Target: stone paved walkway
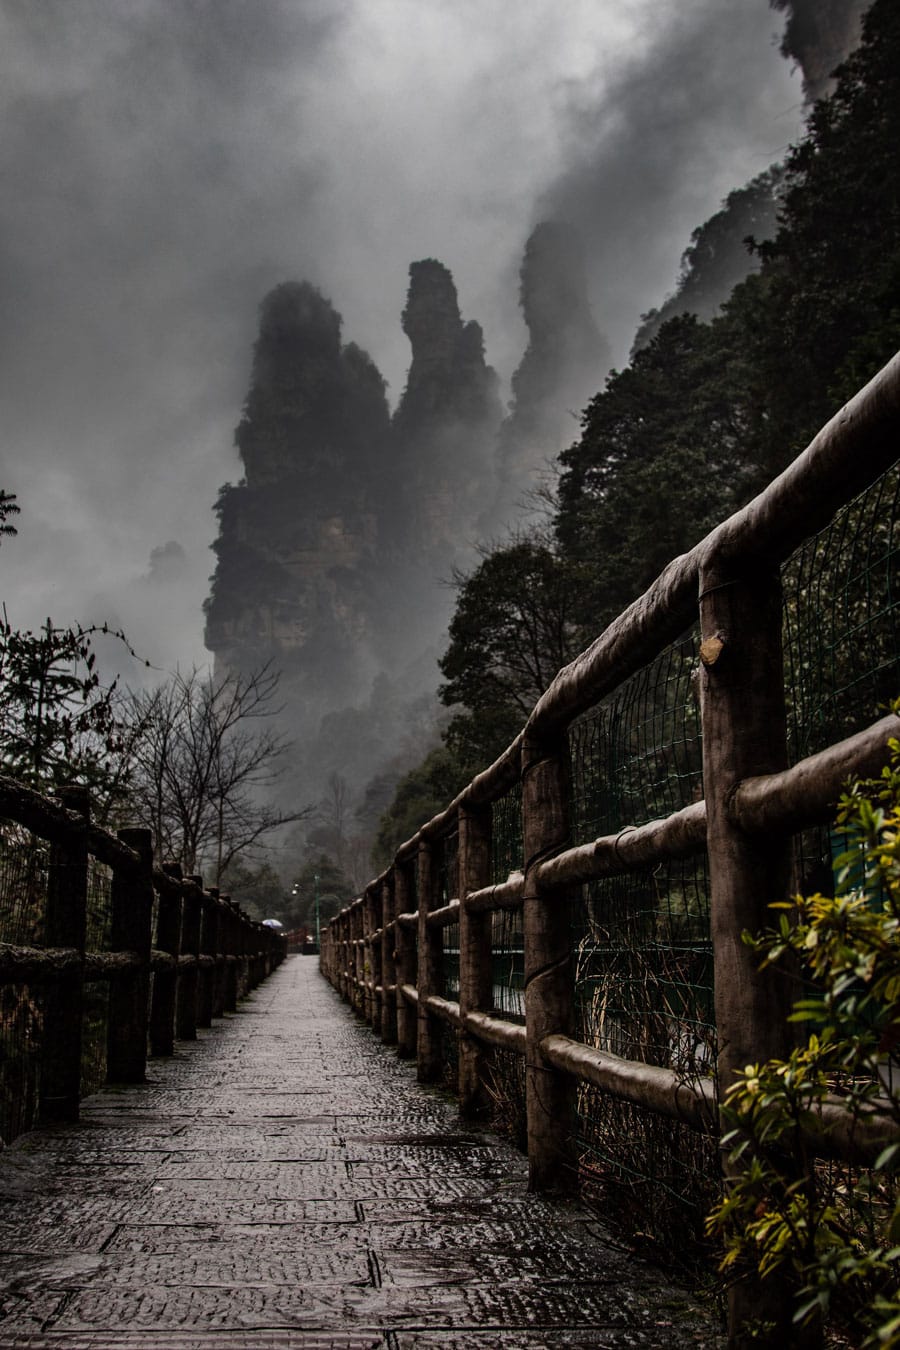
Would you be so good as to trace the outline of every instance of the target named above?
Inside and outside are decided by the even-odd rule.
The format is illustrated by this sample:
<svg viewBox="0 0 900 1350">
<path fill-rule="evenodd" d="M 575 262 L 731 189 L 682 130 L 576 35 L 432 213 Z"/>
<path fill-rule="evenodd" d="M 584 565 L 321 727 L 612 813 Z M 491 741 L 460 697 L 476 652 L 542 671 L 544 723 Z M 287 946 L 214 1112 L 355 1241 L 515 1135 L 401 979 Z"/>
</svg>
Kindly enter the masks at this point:
<svg viewBox="0 0 900 1350">
<path fill-rule="evenodd" d="M 319 976 L 314 958 L 293 957 L 239 1010 L 169 1060 L 152 1061 L 147 1085 L 103 1092 L 85 1102 L 82 1123 L 26 1135 L 0 1156 L 0 1350 L 295 1350 L 468 1350 L 646 1346 L 714 1346 L 720 1343 L 708 1315 L 613 1243 L 595 1218 L 574 1205 L 550 1203 L 526 1194 L 524 1158 L 494 1136 L 462 1126 L 449 1097 L 415 1085 L 414 1070 L 377 1042 Z"/>
</svg>

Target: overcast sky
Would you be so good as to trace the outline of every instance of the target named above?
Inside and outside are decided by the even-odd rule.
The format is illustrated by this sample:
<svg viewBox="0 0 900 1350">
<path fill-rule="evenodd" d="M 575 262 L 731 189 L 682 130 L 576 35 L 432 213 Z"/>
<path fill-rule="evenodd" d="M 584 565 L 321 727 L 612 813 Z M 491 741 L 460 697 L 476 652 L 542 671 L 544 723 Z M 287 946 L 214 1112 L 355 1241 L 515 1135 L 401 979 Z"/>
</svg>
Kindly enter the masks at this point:
<svg viewBox="0 0 900 1350">
<path fill-rule="evenodd" d="M 258 301 L 278 280 L 307 278 L 319 286 L 344 316 L 344 337 L 366 346 L 399 397 L 409 357 L 399 322 L 411 260 L 436 256 L 454 271 L 464 316 L 484 325 L 489 359 L 507 381 L 525 343 L 516 308 L 519 255 L 534 222 L 559 211 L 583 226 L 597 320 L 624 362 L 639 315 L 671 290 L 690 230 L 800 134 L 800 82 L 777 53 L 780 19 L 763 0 L 35 0 L 0 0 L 0 411 L 0 486 L 20 496 L 19 537 L 1 545 L 0 593 L 15 624 L 104 620 L 125 626 L 133 643 L 161 668 L 204 660 L 201 607 L 212 567 L 213 503 L 220 484 L 241 476 L 231 437 L 247 387 Z"/>
</svg>

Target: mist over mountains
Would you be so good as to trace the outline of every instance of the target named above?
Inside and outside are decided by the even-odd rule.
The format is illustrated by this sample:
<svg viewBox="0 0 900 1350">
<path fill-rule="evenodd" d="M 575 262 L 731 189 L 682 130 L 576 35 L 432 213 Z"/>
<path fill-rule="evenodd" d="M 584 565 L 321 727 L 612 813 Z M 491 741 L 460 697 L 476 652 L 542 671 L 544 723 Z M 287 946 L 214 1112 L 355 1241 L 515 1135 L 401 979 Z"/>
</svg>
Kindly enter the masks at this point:
<svg viewBox="0 0 900 1350">
<path fill-rule="evenodd" d="M 474 564 L 478 546 L 527 528 L 537 514 L 535 500 L 557 454 L 577 435 L 579 412 L 605 380 L 613 351 L 591 308 L 585 250 L 579 228 L 568 220 L 539 221 L 527 240 L 519 271 L 519 300 L 528 343 L 511 380 L 511 400 L 504 416 L 497 375 L 486 359 L 483 328 L 477 318 L 462 316 L 454 277 L 442 262 L 429 257 L 410 264 L 408 293 L 400 321 L 412 351 L 406 384 L 391 416 L 385 381 L 367 352 L 341 337 L 341 319 L 328 299 L 307 281 L 280 284 L 262 302 L 250 389 L 235 437 L 246 476 L 237 486 L 224 486 L 217 507 L 220 526 L 205 637 L 219 669 L 249 672 L 266 659 L 282 671 L 283 721 L 302 749 L 285 782 L 289 796 L 315 800 L 339 779 L 351 807 L 371 810 L 373 778 L 382 794 L 437 741 L 436 670 L 454 600 L 449 578 Z M 752 266 L 745 238 L 766 239 L 776 228 L 780 174 L 776 166 L 729 194 L 719 211 L 693 233 L 674 294 L 643 318 L 634 347 L 645 345 L 667 318 L 686 311 L 708 319 Z M 811 21 L 801 5 L 784 5 L 790 12 L 783 49 L 802 65 L 807 92 L 826 87 L 824 71 L 859 25 L 847 7 Z M 589 224 L 566 182 L 555 193 Z M 418 725 L 418 741 L 405 734 L 410 720 Z"/>
<path fill-rule="evenodd" d="M 477 545 L 528 514 L 522 503 L 553 452 L 572 434 L 573 414 L 604 376 L 609 354 L 585 302 L 579 243 L 572 229 L 546 222 L 533 231 L 522 263 L 520 296 L 530 340 L 512 384 L 513 397 L 505 419 L 496 374 L 485 359 L 483 332 L 477 320 L 462 317 L 451 271 L 434 258 L 411 263 L 406 304 L 400 319 L 412 351 L 407 383 L 391 417 L 383 379 L 366 351 L 342 339 L 340 315 L 310 282 L 282 282 L 263 299 L 249 391 L 235 437 L 244 470 L 242 481 L 222 487 L 216 507 L 220 525 L 204 637 L 219 670 L 248 674 L 269 660 L 281 673 L 282 724 L 302 750 L 286 775 L 285 792 L 315 802 L 336 773 L 349 783 L 349 797 L 358 804 L 371 777 L 388 769 L 395 779 L 424 753 L 422 739 L 410 739 L 407 723 L 426 716 L 424 749 L 437 737 L 436 666 L 454 601 L 450 577 L 473 563 Z"/>
<path fill-rule="evenodd" d="M 223 662 L 277 634 L 316 722 L 296 759 L 329 766 L 340 738 L 327 707 L 346 710 L 345 762 L 373 762 L 401 733 L 383 731 L 382 708 L 405 706 L 409 726 L 434 714 L 409 711 L 413 690 L 434 690 L 437 642 L 453 598 L 445 582 L 479 542 L 522 520 L 521 502 L 557 451 L 577 435 L 578 415 L 610 366 L 625 360 L 640 316 L 677 285 L 678 258 L 696 223 L 775 160 L 800 126 L 800 82 L 776 50 L 785 20 L 827 8 L 798 2 L 778 15 L 766 0 L 688 0 L 669 8 L 638 0 L 612 7 L 571 0 L 562 23 L 555 0 L 527 0 L 511 19 L 507 0 L 398 0 L 390 5 L 192 0 L 158 0 L 0 0 L 3 201 L 0 205 L 0 402 L 4 408 L 3 483 L 20 501 L 19 536 L 3 558 L 11 620 L 34 626 L 46 617 L 123 626 L 152 668 L 119 666 L 125 681 L 142 682 L 207 659 L 200 605 L 207 596 Z M 293 410 L 292 435 L 316 451 L 286 489 L 265 458 L 268 429 L 303 390 L 283 388 L 278 416 L 247 397 L 252 386 L 275 396 L 276 376 L 249 363 L 260 300 L 282 286 L 306 284 L 346 319 L 343 329 L 307 295 L 315 341 L 294 362 L 311 381 L 310 350 L 325 352 L 317 409 Z M 407 402 L 407 369 L 427 348 L 403 327 L 411 260 L 433 269 L 432 340 L 471 391 L 446 381 L 454 417 Z M 219 559 L 211 597 L 209 546 L 218 530 L 253 553 L 249 568 Z M 247 593 L 270 568 L 263 628 L 254 628 Z M 810 43 L 799 27 L 791 50 L 811 81 Z M 260 532 L 267 501 L 294 519 Z M 311 493 L 320 493 L 327 533 L 311 520 Z M 545 297 L 531 263 L 552 275 Z M 412 567 L 413 538 L 431 555 Z M 232 483 L 213 516 L 217 487 Z M 338 649 L 342 671 L 321 658 Z"/>
</svg>

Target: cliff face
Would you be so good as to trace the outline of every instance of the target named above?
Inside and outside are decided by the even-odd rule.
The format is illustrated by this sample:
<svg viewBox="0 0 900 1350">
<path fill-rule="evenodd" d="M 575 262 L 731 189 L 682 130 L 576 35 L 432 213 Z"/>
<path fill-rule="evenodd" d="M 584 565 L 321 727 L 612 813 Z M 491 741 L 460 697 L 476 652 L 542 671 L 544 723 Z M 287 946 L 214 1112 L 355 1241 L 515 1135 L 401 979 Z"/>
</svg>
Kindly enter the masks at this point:
<svg viewBox="0 0 900 1350">
<path fill-rule="evenodd" d="M 502 416 L 496 373 L 486 364 L 482 331 L 478 323 L 462 319 L 452 275 L 441 263 L 430 259 L 411 264 L 407 302 L 402 317 L 403 329 L 411 343 L 412 357 L 405 388 L 392 423 L 398 455 L 404 469 L 404 493 L 408 526 L 407 544 L 421 561 L 445 578 L 469 547 L 491 471 L 493 445 Z"/>
<path fill-rule="evenodd" d="M 354 686 L 350 656 L 366 638 L 371 625 L 364 582 L 378 549 L 379 499 L 390 455 L 389 418 L 382 378 L 366 354 L 353 345 L 341 346 L 339 315 L 312 286 L 292 283 L 279 286 L 263 301 L 250 390 L 235 437 L 246 473 L 243 483 L 223 488 L 217 506 L 221 528 L 216 543 L 217 564 L 207 608 L 206 643 L 224 667 L 247 670 L 272 657 L 288 678 L 302 675 L 311 695 L 340 687 L 349 696 Z"/>
<path fill-rule="evenodd" d="M 543 222 L 536 227 L 527 242 L 520 271 L 520 304 L 529 335 L 528 347 L 512 379 L 513 398 L 498 439 L 498 489 L 491 524 L 508 524 L 525 496 L 539 486 L 549 459 L 577 436 L 581 410 L 603 382 L 609 367 L 611 351 L 597 329 L 588 301 L 582 245 L 575 229 L 560 222 Z"/>
</svg>

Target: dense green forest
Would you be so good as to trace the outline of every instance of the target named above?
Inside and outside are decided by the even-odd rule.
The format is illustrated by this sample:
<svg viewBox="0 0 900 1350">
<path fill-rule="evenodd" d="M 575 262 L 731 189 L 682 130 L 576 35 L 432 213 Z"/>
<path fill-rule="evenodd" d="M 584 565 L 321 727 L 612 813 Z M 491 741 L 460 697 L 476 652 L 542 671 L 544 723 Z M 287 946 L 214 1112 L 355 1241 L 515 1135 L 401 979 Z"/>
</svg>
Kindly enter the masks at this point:
<svg viewBox="0 0 900 1350">
<path fill-rule="evenodd" d="M 443 750 L 403 780 L 379 834 L 376 862 L 383 862 L 410 831 L 409 804 L 436 809 L 504 749 L 551 676 L 649 584 L 670 558 L 692 546 L 719 520 L 746 501 L 801 451 L 819 427 L 900 348 L 900 9 L 895 0 L 875 0 L 865 19 L 862 43 L 840 70 L 834 91 L 811 107 L 805 139 L 789 150 L 784 163 L 731 198 L 721 213 L 695 232 L 677 291 L 687 310 L 701 272 L 732 266 L 736 225 L 766 217 L 769 202 L 777 202 L 777 228 L 769 240 L 745 239 L 757 266 L 715 315 L 675 314 L 671 301 L 646 324 L 627 367 L 611 375 L 582 413 L 580 437 L 560 455 L 557 494 L 545 529 L 501 543 L 458 583 L 458 600 L 444 656 L 441 698 L 452 710 Z"/>
</svg>

